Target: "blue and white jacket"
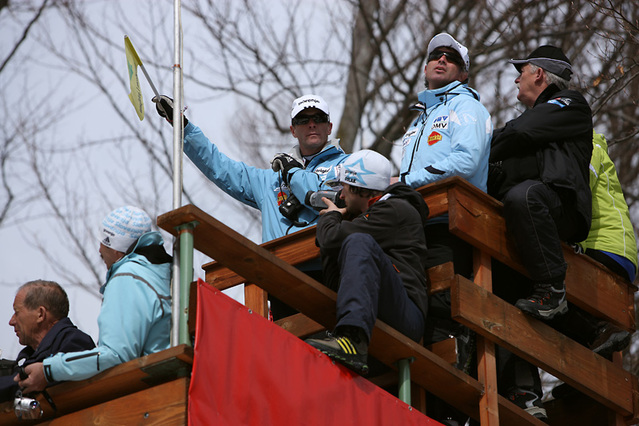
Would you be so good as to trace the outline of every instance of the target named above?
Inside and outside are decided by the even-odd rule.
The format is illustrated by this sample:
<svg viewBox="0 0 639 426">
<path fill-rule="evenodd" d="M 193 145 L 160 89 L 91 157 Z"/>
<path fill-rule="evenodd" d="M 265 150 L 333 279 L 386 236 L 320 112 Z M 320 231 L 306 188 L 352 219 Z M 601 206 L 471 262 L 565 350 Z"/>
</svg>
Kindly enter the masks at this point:
<svg viewBox="0 0 639 426">
<path fill-rule="evenodd" d="M 163 240 L 160 232 L 150 232 L 141 236 L 132 252 L 113 264 L 107 273 L 107 280 L 100 290 L 103 295 L 103 301 L 98 319 L 99 333 L 98 346 L 92 350 L 57 354 L 43 361 L 45 375 L 48 381 L 83 380 L 109 368 L 136 358 L 169 348 L 170 344 L 171 310 L 170 284 L 171 272 L 171 263 L 152 264 L 145 256 L 134 251 L 154 245 L 163 246 Z"/>
<path fill-rule="evenodd" d="M 418 95 L 419 103 L 412 108 L 422 111 L 402 138 L 402 160 L 400 172 L 401 181 L 415 188 L 452 176 L 461 176 L 482 190 L 486 191 L 492 127 L 490 114 L 480 102 L 478 93 L 459 81 L 455 81 L 442 88 L 422 91 Z"/>
<path fill-rule="evenodd" d="M 289 173 L 290 186 L 285 185 L 279 174 L 269 169 L 262 169 L 246 165 L 245 163 L 231 159 L 221 152 L 203 133 L 198 127 L 189 122 L 185 128 L 184 151 L 200 171 L 226 193 L 240 202 L 260 210 L 262 214 L 262 241 L 265 242 L 316 224 L 318 212 L 309 207 L 303 207 L 298 218 L 299 226 L 295 226 L 292 221 L 284 217 L 279 210 L 279 206 L 289 197 L 291 190 L 298 200 L 304 204 L 306 192 L 326 189 L 323 184 L 328 174 L 333 168 L 344 160 L 347 156 L 339 146 L 338 141 L 331 141 L 322 150 L 306 164 L 305 170 L 314 173 L 296 173 L 299 169 L 292 169 Z M 304 165 L 298 146 L 290 154 Z"/>
</svg>

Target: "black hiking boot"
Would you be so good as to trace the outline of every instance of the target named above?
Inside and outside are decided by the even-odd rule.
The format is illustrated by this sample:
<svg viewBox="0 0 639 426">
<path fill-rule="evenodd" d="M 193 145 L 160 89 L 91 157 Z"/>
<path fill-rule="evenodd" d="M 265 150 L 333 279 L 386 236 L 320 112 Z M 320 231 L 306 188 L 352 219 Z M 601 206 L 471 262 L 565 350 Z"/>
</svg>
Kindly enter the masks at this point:
<svg viewBox="0 0 639 426">
<path fill-rule="evenodd" d="M 589 346 L 589 348 L 602 357 L 609 358 L 613 352 L 621 351 L 627 348 L 631 340 L 631 333 L 605 321 L 600 321 L 597 326 L 597 336 Z"/>
<path fill-rule="evenodd" d="M 547 321 L 552 319 L 556 316 L 568 312 L 568 307 L 566 299 L 565 284 L 561 283 L 556 287 L 551 284 L 535 284 L 532 295 L 525 299 L 520 299 L 516 302 L 515 306 L 525 312 L 536 318 Z"/>
<path fill-rule="evenodd" d="M 356 327 L 341 327 L 332 334 L 327 332 L 327 337 L 323 339 L 307 339 L 305 342 L 359 374 L 365 376 L 368 374 L 367 356 L 368 340 L 363 329 Z"/>
</svg>

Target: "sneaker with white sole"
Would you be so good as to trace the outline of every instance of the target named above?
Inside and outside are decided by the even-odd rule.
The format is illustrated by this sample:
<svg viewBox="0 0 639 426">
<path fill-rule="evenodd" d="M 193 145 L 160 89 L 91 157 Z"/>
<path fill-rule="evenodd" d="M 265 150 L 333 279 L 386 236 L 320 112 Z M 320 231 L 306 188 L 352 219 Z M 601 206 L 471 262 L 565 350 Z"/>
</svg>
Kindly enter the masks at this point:
<svg viewBox="0 0 639 426">
<path fill-rule="evenodd" d="M 508 399 L 516 405 L 521 408 L 534 417 L 542 421 L 547 422 L 548 419 L 547 414 L 540 397 L 534 391 L 518 388 L 509 392 Z"/>
<path fill-rule="evenodd" d="M 515 305 L 518 308 L 532 316 L 542 320 L 550 320 L 557 316 L 565 313 L 569 310 L 566 299 L 565 284 L 561 283 L 558 288 L 550 284 L 539 284 L 535 285 L 532 295 L 527 298 L 518 300 Z"/>
</svg>

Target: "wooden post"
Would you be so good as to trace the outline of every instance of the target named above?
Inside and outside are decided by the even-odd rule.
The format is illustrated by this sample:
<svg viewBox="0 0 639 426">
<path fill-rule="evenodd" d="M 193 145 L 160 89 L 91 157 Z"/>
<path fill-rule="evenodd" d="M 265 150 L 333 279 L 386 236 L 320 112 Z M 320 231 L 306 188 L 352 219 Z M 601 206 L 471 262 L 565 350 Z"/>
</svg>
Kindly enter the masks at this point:
<svg viewBox="0 0 639 426">
<path fill-rule="evenodd" d="M 268 296 L 267 292 L 263 290 L 255 284 L 246 283 L 244 289 L 245 301 L 245 305 L 254 312 L 266 318 L 269 318 L 268 303 Z"/>
<path fill-rule="evenodd" d="M 481 426 L 495 426 L 499 425 L 498 403 L 497 380 L 495 352 L 495 347 L 494 343 L 478 335 L 477 339 L 478 381 L 484 385 L 484 393 L 480 399 L 480 420 Z M 492 293 L 491 257 L 486 253 L 475 248 L 473 254 L 474 280 L 475 283 L 486 290 Z"/>
</svg>

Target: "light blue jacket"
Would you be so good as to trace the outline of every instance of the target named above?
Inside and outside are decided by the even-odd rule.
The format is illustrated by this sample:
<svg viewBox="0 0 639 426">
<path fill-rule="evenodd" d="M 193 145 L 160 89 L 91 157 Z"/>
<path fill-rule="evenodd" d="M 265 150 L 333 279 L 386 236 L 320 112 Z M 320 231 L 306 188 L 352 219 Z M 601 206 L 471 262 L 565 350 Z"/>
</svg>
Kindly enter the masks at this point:
<svg viewBox="0 0 639 426">
<path fill-rule="evenodd" d="M 221 152 L 202 132 L 198 127 L 189 122 L 185 128 L 184 151 L 198 169 L 221 189 L 235 199 L 260 210 L 262 214 L 262 241 L 265 242 L 316 224 L 318 212 L 309 207 L 303 207 L 297 220 L 303 226 L 296 226 L 279 212 L 279 206 L 292 192 L 300 202 L 304 203 L 307 192 L 325 188 L 323 184 L 329 172 L 347 157 L 336 140 L 328 144 L 306 166 L 305 170 L 314 173 L 296 173 L 299 169 L 291 169 L 290 188 L 283 183 L 280 174 L 268 169 L 262 169 L 246 165 L 245 163 L 231 159 Z M 299 146 L 290 154 L 303 164 L 303 160 L 299 152 Z"/>
<path fill-rule="evenodd" d="M 418 94 L 419 103 L 413 108 L 422 111 L 405 134 L 402 141 L 402 160 L 400 172 L 401 181 L 415 188 L 452 176 L 461 176 L 485 192 L 487 188 L 488 162 L 492 132 L 491 116 L 479 100 L 479 94 L 465 84 L 455 81 L 444 87 L 434 90 L 424 90 Z"/>
<path fill-rule="evenodd" d="M 98 319 L 99 339 L 97 347 L 92 350 L 55 355 L 43 361 L 45 374 L 48 381 L 83 380 L 109 368 L 136 358 L 169 348 L 170 344 L 171 310 L 170 287 L 171 263 L 152 264 L 145 256 L 132 252 L 113 264 L 107 273 L 107 280 L 100 290 L 103 295 L 103 301 Z M 141 236 L 134 249 L 154 245 L 162 245 L 163 241 L 160 232 L 150 232 Z"/>
</svg>

